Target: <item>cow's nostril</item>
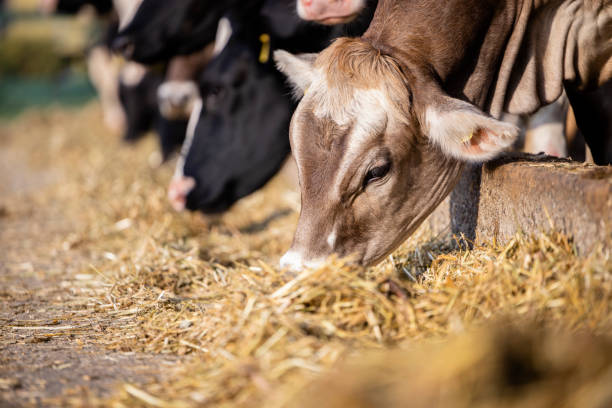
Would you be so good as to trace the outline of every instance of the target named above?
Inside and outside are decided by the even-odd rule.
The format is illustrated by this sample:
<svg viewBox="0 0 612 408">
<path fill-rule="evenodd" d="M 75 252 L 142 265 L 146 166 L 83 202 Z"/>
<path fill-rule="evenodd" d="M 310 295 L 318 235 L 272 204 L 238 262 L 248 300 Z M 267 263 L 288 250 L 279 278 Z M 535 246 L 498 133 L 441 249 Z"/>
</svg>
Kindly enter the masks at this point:
<svg viewBox="0 0 612 408">
<path fill-rule="evenodd" d="M 134 43 L 129 37 L 125 36 L 120 36 L 113 41 L 112 47 L 113 51 L 120 53 L 127 59 L 131 59 L 133 55 L 134 51 Z"/>
<path fill-rule="evenodd" d="M 303 6 L 308 7 L 312 5 L 313 1 L 314 0 L 301 0 Z"/>
<path fill-rule="evenodd" d="M 172 179 L 168 191 L 168 198 L 173 208 L 177 211 L 181 211 L 185 209 L 186 201 L 188 194 L 195 188 L 196 184 L 195 180 L 191 177 L 179 176 Z"/>
</svg>

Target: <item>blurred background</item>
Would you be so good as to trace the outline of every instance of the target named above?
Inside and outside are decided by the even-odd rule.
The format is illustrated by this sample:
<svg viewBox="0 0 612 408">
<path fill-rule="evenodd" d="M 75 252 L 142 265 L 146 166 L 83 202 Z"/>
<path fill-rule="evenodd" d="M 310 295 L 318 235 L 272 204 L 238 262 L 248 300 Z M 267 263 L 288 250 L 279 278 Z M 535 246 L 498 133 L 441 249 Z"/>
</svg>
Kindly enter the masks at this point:
<svg viewBox="0 0 612 408">
<path fill-rule="evenodd" d="M 95 97 L 95 90 L 88 78 L 87 72 L 86 57 L 88 49 L 104 35 L 104 23 L 92 8 L 85 8 L 76 15 L 45 14 L 40 11 L 41 0 L 2 0 L 0 6 L 0 118 L 7 119 L 17 115 L 30 106 L 46 106 L 52 104 L 68 106 L 79 106 Z"/>
</svg>

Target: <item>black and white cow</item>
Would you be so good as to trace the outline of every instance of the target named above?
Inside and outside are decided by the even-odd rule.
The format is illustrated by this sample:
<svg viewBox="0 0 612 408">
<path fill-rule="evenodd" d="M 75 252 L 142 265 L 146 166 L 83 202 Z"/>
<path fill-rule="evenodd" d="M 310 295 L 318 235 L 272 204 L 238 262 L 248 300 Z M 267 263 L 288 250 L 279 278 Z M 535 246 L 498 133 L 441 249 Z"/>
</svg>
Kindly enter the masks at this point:
<svg viewBox="0 0 612 408">
<path fill-rule="evenodd" d="M 190 54 L 198 51 L 214 41 L 218 23 L 221 17 L 229 10 L 238 5 L 242 7 L 250 1 L 229 0 L 217 1 L 191 0 L 143 0 L 131 20 L 124 25 L 114 44 L 114 48 L 119 51 L 128 59 L 144 63 L 153 63 L 169 60 L 172 56 Z"/>
<path fill-rule="evenodd" d="M 372 14 L 365 13 L 363 18 L 349 26 L 327 27 L 303 22 L 296 16 L 294 0 L 268 0 L 255 13 L 244 9 L 230 14 L 232 34 L 226 46 L 209 64 L 202 75 L 200 85 L 203 100 L 198 116 L 194 119 L 174 177 L 169 189 L 169 198 L 175 209 L 199 210 L 205 213 L 217 213 L 227 210 L 233 203 L 264 185 L 279 169 L 290 151 L 288 132 L 290 117 L 295 107 L 290 90 L 270 59 L 271 53 L 278 48 L 288 48 L 301 53 L 315 52 L 330 43 L 332 39 L 342 34 L 360 34 L 366 27 Z"/>
<path fill-rule="evenodd" d="M 127 62 L 121 71 L 119 86 L 119 94 L 122 106 L 126 116 L 126 128 L 124 134 L 124 140 L 129 141 L 137 140 L 150 131 L 156 131 L 159 141 L 162 161 L 166 161 L 182 144 L 184 140 L 190 115 L 200 94 L 196 81 L 199 75 L 210 57 L 210 51 L 207 47 L 199 52 L 188 56 L 175 57 L 166 64 L 158 64 L 152 67 L 131 61 Z"/>
<path fill-rule="evenodd" d="M 117 36 L 119 28 L 131 20 L 141 0 L 44 0 L 40 2 L 41 12 L 48 13 L 75 14 L 85 7 L 93 7 L 105 28 L 100 39 L 87 51 L 87 64 L 90 78 L 98 93 L 106 126 L 114 132 L 122 134 L 125 141 L 131 142 L 137 140 L 152 130 L 158 132 L 162 159 L 166 159 L 182 144 L 193 102 L 189 100 L 199 95 L 194 82 L 202 68 L 202 54 L 206 55 L 206 49 L 189 56 L 175 58 L 152 67 L 131 61 L 121 63 L 112 54 L 110 49 Z M 169 116 L 166 108 L 171 103 L 174 111 Z M 186 89 L 184 85 L 189 79 L 192 85 Z M 195 95 L 190 95 L 188 91 L 195 89 Z"/>
<path fill-rule="evenodd" d="M 138 63 L 128 62 L 121 70 L 119 81 L 119 97 L 126 116 L 126 127 L 124 133 L 124 140 L 130 142 L 138 139 L 148 132 L 156 128 L 159 120 L 159 112 L 157 100 L 157 89 L 163 81 L 164 75 L 163 71 L 147 67 Z"/>
<path fill-rule="evenodd" d="M 206 65 L 212 57 L 213 43 L 199 51 L 186 56 L 176 56 L 169 61 L 163 83 L 157 89 L 157 101 L 160 117 L 157 131 L 159 135 L 162 157 L 164 161 L 181 146 L 185 138 L 189 118 L 200 97 L 200 92 L 197 82 L 199 76 Z"/>
</svg>

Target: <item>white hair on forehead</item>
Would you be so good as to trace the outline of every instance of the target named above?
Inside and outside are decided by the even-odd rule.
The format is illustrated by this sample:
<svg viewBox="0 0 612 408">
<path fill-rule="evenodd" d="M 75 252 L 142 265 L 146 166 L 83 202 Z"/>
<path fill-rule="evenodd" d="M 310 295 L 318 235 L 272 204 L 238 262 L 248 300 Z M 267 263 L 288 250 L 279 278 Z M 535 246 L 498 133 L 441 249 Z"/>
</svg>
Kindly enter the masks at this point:
<svg viewBox="0 0 612 408">
<path fill-rule="evenodd" d="M 113 5 L 116 11 L 119 18 L 119 30 L 120 30 L 129 24 L 134 17 L 143 0 L 113 0 Z"/>
<path fill-rule="evenodd" d="M 377 117 L 382 117 L 381 110 L 387 113 L 385 116 L 405 124 L 409 119 L 409 93 L 405 83 L 406 79 L 397 60 L 382 52 L 367 41 L 346 37 L 338 39 L 318 56 L 313 67 L 317 74 L 312 84 L 313 95 L 317 100 L 319 116 L 327 115 L 344 124 L 352 120 L 356 123 L 365 122 L 378 122 Z"/>
<path fill-rule="evenodd" d="M 381 131 L 388 119 L 388 114 L 394 112 L 393 105 L 384 91 L 376 88 L 364 89 L 342 89 L 336 85 L 331 85 L 320 72 L 315 78 L 305 98 L 305 103 L 313 107 L 313 112 L 318 119 L 329 119 L 333 121 L 339 126 L 345 127 L 352 126 L 354 134 L 364 134 Z"/>
<path fill-rule="evenodd" d="M 215 39 L 213 53 L 213 57 L 221 53 L 229 41 L 233 32 L 229 18 L 224 17 L 219 20 Z"/>
<path fill-rule="evenodd" d="M 348 100 L 335 100 L 337 95 L 332 92 L 328 92 L 323 95 L 318 95 L 314 97 L 315 105 L 314 114 L 319 118 L 331 118 L 338 126 L 358 126 L 366 129 L 371 128 L 377 128 L 380 122 L 386 118 L 389 108 L 389 104 L 384 94 L 375 88 L 370 90 L 354 90 L 353 97 Z"/>
</svg>

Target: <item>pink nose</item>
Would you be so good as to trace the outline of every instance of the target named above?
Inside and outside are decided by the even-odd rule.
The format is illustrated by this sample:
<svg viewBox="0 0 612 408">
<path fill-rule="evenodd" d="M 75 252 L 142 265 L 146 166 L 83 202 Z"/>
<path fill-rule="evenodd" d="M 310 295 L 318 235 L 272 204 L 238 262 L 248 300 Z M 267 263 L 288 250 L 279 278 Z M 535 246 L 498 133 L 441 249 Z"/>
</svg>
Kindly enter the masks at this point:
<svg viewBox="0 0 612 408">
<path fill-rule="evenodd" d="M 280 261 L 280 265 L 281 269 L 287 269 L 293 272 L 298 272 L 305 268 L 314 269 L 318 268 L 324 264 L 324 259 L 316 259 L 312 260 L 304 259 L 301 253 L 293 250 L 289 250 L 281 257 Z"/>
<path fill-rule="evenodd" d="M 283 269 L 288 269 L 295 272 L 300 271 L 304 266 L 302 257 L 299 253 L 290 250 L 281 257 L 280 262 L 280 267 Z"/>
<path fill-rule="evenodd" d="M 321 7 L 314 7 L 314 0 L 298 0 L 303 11 L 301 12 L 305 14 L 306 15 L 301 17 L 309 16 L 307 17 L 311 17 L 314 12 L 316 15 L 316 11 L 313 10 Z"/>
<path fill-rule="evenodd" d="M 168 191 L 168 198 L 173 208 L 177 211 L 181 211 L 185 209 L 186 202 L 186 198 L 189 193 L 196 185 L 195 179 L 191 177 L 179 176 L 175 176 L 170 183 Z"/>
</svg>

